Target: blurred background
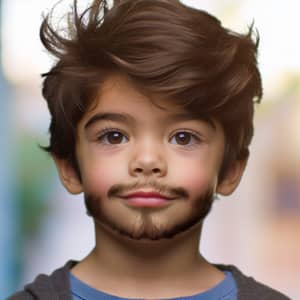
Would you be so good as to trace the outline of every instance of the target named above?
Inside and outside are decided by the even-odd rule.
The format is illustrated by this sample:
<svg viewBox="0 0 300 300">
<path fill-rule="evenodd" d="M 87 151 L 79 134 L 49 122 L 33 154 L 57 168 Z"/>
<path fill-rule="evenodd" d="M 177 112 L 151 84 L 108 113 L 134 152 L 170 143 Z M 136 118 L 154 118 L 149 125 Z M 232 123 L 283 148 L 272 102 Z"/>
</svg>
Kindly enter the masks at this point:
<svg viewBox="0 0 300 300">
<path fill-rule="evenodd" d="M 244 33 L 253 20 L 259 31 L 261 39 L 259 57 L 259 62 L 264 84 L 264 98 L 262 104 L 258 106 L 255 121 L 255 136 L 252 143 L 250 160 L 240 186 L 232 196 L 221 199 L 215 203 L 212 211 L 206 222 L 202 239 L 201 250 L 210 261 L 237 265 L 243 272 L 285 293 L 293 299 L 300 299 L 300 35 L 299 0 L 271 1 L 249 0 L 185 0 L 186 4 L 204 9 L 220 18 L 224 26 Z M 61 186 L 51 159 L 39 149 L 39 145 L 47 145 L 49 117 L 45 101 L 41 97 L 41 73 L 48 71 L 53 61 L 46 53 L 39 41 L 39 26 L 43 16 L 57 1 L 53 0 L 0 0 L 1 13 L 0 76 L 0 163 L 0 298 L 5 297 L 25 284 L 32 281 L 38 273 L 48 273 L 64 264 L 67 259 L 82 259 L 94 245 L 92 221 L 86 216 L 82 198 L 68 195 Z M 71 2 L 65 0 L 66 6 Z"/>
</svg>

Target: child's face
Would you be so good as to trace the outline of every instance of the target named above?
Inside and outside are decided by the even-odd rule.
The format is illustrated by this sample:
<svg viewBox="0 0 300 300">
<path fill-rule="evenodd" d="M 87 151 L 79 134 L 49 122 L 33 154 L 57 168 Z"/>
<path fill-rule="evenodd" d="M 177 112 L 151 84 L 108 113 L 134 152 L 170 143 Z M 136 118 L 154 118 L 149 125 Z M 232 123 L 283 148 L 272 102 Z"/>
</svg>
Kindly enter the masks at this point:
<svg viewBox="0 0 300 300">
<path fill-rule="evenodd" d="M 110 78 L 105 82 L 96 106 L 85 115 L 78 125 L 78 138 L 76 148 L 76 152 L 82 180 L 77 182 L 76 189 L 72 184 L 64 183 L 69 191 L 75 193 L 83 191 L 90 212 L 99 224 L 103 224 L 133 238 L 143 238 L 158 239 L 164 237 L 169 237 L 187 229 L 203 218 L 204 203 L 210 199 L 218 187 L 218 175 L 224 154 L 224 136 L 223 131 L 219 124 L 212 125 L 204 121 L 175 118 L 180 114 L 186 113 L 183 109 L 175 106 L 171 101 L 158 102 L 165 110 L 156 107 L 143 95 L 136 90 L 126 78 L 114 76 Z M 126 198 L 129 194 L 137 191 L 150 192 L 158 192 L 175 200 L 157 199 L 156 195 L 147 198 L 139 196 Z"/>
</svg>

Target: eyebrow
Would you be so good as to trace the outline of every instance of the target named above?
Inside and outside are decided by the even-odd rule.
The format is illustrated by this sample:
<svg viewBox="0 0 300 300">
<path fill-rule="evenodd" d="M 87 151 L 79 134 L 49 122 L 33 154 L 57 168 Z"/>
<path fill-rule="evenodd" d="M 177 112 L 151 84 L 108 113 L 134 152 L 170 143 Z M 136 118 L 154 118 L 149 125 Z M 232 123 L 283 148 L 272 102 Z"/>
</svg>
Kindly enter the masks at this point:
<svg viewBox="0 0 300 300">
<path fill-rule="evenodd" d="M 89 119 L 84 126 L 85 130 L 86 129 L 92 125 L 97 122 L 106 120 L 107 121 L 113 121 L 122 123 L 127 124 L 133 124 L 136 122 L 133 116 L 130 115 L 125 113 L 118 113 L 107 112 L 103 113 L 100 113 L 96 114 Z M 165 118 L 165 123 L 169 124 L 170 123 L 178 122 L 183 121 L 203 121 L 208 124 L 211 128 L 216 129 L 216 127 L 215 123 L 212 118 L 200 116 L 196 114 L 190 113 L 181 113 L 179 114 L 174 114 L 170 115 Z"/>
<path fill-rule="evenodd" d="M 190 121 L 201 121 L 207 123 L 212 129 L 216 129 L 216 125 L 214 120 L 210 117 L 201 116 L 201 115 L 195 113 L 185 112 L 186 113 L 181 113 L 173 115 L 171 115 L 166 118 L 166 122 L 170 123 L 171 122 Z"/>
<path fill-rule="evenodd" d="M 134 123 L 134 118 L 130 115 L 126 114 L 114 113 L 106 112 L 108 113 L 99 113 L 90 118 L 87 122 L 84 127 L 86 129 L 96 122 L 106 120 L 118 122 L 127 124 L 130 123 Z"/>
</svg>

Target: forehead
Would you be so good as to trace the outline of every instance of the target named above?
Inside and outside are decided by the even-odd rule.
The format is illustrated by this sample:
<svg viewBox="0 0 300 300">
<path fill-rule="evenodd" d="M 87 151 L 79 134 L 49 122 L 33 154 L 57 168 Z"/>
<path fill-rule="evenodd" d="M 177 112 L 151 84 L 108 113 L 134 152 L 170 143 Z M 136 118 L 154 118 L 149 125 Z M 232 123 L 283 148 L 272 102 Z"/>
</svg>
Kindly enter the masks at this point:
<svg viewBox="0 0 300 300">
<path fill-rule="evenodd" d="M 142 93 L 129 79 L 124 76 L 118 75 L 108 77 L 101 85 L 96 97 L 92 105 L 80 121 L 78 125 L 79 132 L 86 132 L 93 128 L 97 128 L 97 124 L 102 125 L 106 122 L 116 122 L 136 129 L 145 130 L 149 130 L 160 132 L 172 126 L 197 126 L 197 128 L 203 130 L 207 133 L 224 135 L 222 125 L 216 120 L 202 115 L 198 112 L 187 111 L 183 106 L 176 103 L 176 100 L 160 96 L 147 95 L 146 93 Z"/>
<path fill-rule="evenodd" d="M 96 99 L 92 106 L 92 109 L 97 110 L 120 109 L 134 113 L 135 110 L 152 110 L 156 114 L 164 114 L 185 112 L 182 106 L 179 106 L 174 100 L 165 98 L 161 95 L 152 95 L 143 91 L 129 78 L 124 75 L 116 74 L 108 77 L 101 85 L 98 91 Z"/>
<path fill-rule="evenodd" d="M 183 108 L 183 106 L 178 104 L 175 99 L 166 98 L 161 95 L 148 94 L 142 91 L 126 76 L 120 74 L 116 74 L 108 77 L 101 85 L 96 96 L 95 100 L 83 119 L 89 118 L 93 115 L 100 112 L 109 113 L 114 112 L 122 114 L 130 121 L 130 115 L 134 119 L 141 120 L 152 119 L 163 120 L 166 122 L 170 121 L 203 120 L 208 121 L 212 126 L 215 122 L 206 118 L 200 117 L 199 112 L 194 113 Z"/>
</svg>

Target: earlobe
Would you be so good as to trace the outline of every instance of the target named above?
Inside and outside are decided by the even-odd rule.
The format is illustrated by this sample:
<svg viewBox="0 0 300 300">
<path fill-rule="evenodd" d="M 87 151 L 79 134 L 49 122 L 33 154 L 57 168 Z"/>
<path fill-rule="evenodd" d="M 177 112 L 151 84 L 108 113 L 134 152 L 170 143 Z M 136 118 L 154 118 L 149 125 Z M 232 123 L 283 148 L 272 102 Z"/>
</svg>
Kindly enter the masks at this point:
<svg viewBox="0 0 300 300">
<path fill-rule="evenodd" d="M 218 183 L 216 191 L 218 194 L 225 195 L 223 196 L 229 195 L 234 192 L 234 191 L 237 187 L 241 179 L 247 163 L 247 159 L 243 159 L 245 160 L 237 160 L 230 165 L 232 166 L 230 166 L 225 174 L 224 178 Z"/>
<path fill-rule="evenodd" d="M 69 161 L 65 159 L 60 159 L 53 155 L 52 156 L 52 157 L 56 165 L 59 175 L 60 179 L 62 183 L 69 193 L 74 194 L 80 194 L 82 191 L 82 185 L 80 180 L 73 167 Z"/>
</svg>

